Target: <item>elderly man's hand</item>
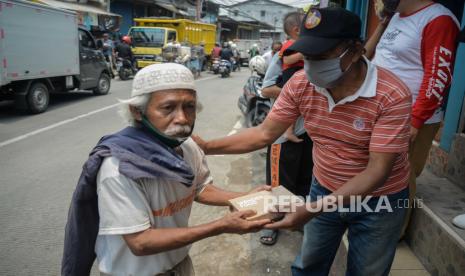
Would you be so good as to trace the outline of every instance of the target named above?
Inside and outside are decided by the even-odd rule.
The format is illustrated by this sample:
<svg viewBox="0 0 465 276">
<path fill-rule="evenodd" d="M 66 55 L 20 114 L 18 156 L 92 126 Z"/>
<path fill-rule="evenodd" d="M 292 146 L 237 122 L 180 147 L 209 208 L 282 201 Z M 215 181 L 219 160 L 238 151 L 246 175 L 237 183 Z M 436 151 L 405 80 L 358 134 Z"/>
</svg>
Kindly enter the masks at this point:
<svg viewBox="0 0 465 276">
<path fill-rule="evenodd" d="M 224 233 L 245 234 L 248 233 L 257 232 L 263 228 L 267 224 L 271 223 L 271 219 L 265 219 L 253 221 L 250 221 L 245 218 L 250 217 L 256 214 L 253 210 L 246 210 L 245 211 L 241 211 L 230 213 L 219 220 L 221 232 Z"/>
<path fill-rule="evenodd" d="M 258 193 L 256 192 L 267 191 L 271 191 L 272 189 L 272 187 L 268 185 L 261 185 L 249 191 L 247 194 Z"/>
<path fill-rule="evenodd" d="M 237 197 L 244 196 L 250 194 L 256 193 L 262 191 L 270 191 L 272 190 L 271 186 L 267 185 L 261 185 L 253 189 L 248 192 L 242 194 Z M 232 204 L 231 205 L 230 203 L 229 208 L 231 212 L 236 212 L 236 210 Z"/>
<path fill-rule="evenodd" d="M 194 135 L 191 135 L 191 137 L 204 152 L 206 154 L 207 154 L 206 147 L 206 141 L 201 138 L 200 136 L 196 135 L 192 134 Z"/>
</svg>

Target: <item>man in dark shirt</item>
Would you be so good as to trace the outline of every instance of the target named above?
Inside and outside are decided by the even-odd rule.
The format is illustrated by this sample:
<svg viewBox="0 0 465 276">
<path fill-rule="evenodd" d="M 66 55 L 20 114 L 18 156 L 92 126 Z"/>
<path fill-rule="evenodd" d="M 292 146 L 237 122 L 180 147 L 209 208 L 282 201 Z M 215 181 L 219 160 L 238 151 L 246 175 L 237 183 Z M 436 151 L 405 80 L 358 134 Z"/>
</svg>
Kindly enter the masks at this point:
<svg viewBox="0 0 465 276">
<path fill-rule="evenodd" d="M 117 45 L 115 49 L 115 50 L 117 57 L 122 58 L 129 61 L 131 65 L 131 66 L 134 70 L 134 64 L 135 62 L 131 47 L 130 48 L 131 43 L 131 39 L 129 36 L 125 36 L 121 38 L 122 42 Z"/>
<path fill-rule="evenodd" d="M 233 53 L 229 44 L 227 46 L 222 49 L 220 55 L 221 59 L 222 59 L 226 60 L 231 61 L 232 56 L 233 58 Z"/>
<path fill-rule="evenodd" d="M 126 36 L 125 35 L 122 39 L 122 43 L 119 43 L 116 48 L 117 56 L 121 58 L 128 59 L 132 62 L 133 58 L 133 54 L 130 46 L 131 42 L 130 37 Z"/>
</svg>

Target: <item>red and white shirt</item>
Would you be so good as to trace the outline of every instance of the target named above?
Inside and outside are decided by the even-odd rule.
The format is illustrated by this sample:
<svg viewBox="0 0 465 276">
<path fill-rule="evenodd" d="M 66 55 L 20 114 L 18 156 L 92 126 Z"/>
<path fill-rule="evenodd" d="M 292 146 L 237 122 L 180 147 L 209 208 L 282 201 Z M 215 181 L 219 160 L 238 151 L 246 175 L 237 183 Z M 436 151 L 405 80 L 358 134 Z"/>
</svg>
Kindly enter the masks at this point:
<svg viewBox="0 0 465 276">
<path fill-rule="evenodd" d="M 445 89 L 450 85 L 452 76 L 453 64 L 459 30 L 459 23 L 451 11 L 439 4 L 431 4 L 409 15 L 395 13 L 376 48 L 376 54 L 373 61 L 375 64 L 388 69 L 399 77 L 407 85 L 411 92 L 413 100 L 412 118 L 411 125 L 418 129 L 424 124 L 436 123 L 442 121 L 443 113 L 440 107 L 443 101 Z"/>
<path fill-rule="evenodd" d="M 314 169 L 313 174 L 322 185 L 331 191 L 335 191 L 366 168 L 368 163 L 370 152 L 386 152 L 399 153 L 390 176 L 383 185 L 373 192 L 373 196 L 392 194 L 400 191 L 407 187 L 410 169 L 408 159 L 411 103 L 411 95 L 405 84 L 389 71 L 372 65 L 370 61 L 366 60 L 368 68 L 364 83 L 355 94 L 347 97 L 336 103 L 326 89 L 316 87 L 309 82 L 303 70 L 296 73 L 284 87 L 273 107 L 269 116 L 271 120 L 289 123 L 295 121 L 299 116 L 303 115 L 305 128 L 314 143 L 313 152 Z"/>
</svg>

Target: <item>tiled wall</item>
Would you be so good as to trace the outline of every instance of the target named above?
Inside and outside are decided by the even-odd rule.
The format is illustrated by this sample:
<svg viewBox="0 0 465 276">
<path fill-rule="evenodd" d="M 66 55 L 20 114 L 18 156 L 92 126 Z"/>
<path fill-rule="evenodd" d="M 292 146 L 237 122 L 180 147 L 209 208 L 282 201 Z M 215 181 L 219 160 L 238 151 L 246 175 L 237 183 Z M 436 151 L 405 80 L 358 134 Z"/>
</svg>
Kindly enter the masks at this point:
<svg viewBox="0 0 465 276">
<path fill-rule="evenodd" d="M 444 151 L 436 145 L 433 146 L 430 152 L 426 168 L 435 174 L 440 177 L 447 177 L 451 181 L 465 190 L 465 134 L 457 134 L 452 145 L 450 153 Z"/>
</svg>

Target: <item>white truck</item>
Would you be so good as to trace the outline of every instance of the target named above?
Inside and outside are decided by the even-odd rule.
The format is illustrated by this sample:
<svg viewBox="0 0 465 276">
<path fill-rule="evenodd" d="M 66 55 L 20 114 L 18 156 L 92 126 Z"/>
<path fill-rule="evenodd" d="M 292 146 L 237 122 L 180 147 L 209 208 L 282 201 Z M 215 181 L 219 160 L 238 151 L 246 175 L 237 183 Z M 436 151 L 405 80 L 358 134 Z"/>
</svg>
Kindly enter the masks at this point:
<svg viewBox="0 0 465 276">
<path fill-rule="evenodd" d="M 111 81 L 109 69 L 102 52 L 97 49 L 96 41 L 88 31 L 78 26 L 76 13 L 26 1 L 14 0 L 0 0 L 0 100 L 14 100 L 17 108 L 34 113 L 41 113 L 47 109 L 51 93 L 65 92 L 72 90 L 93 90 L 94 94 L 101 95 L 108 93 Z"/>
<path fill-rule="evenodd" d="M 250 50 L 254 44 L 257 44 L 259 51 L 260 55 L 262 55 L 271 48 L 272 40 L 270 39 L 251 40 L 247 39 L 236 39 L 232 41 L 236 44 L 236 45 L 240 55 L 240 65 L 244 65 L 248 64 L 250 57 Z"/>
</svg>

